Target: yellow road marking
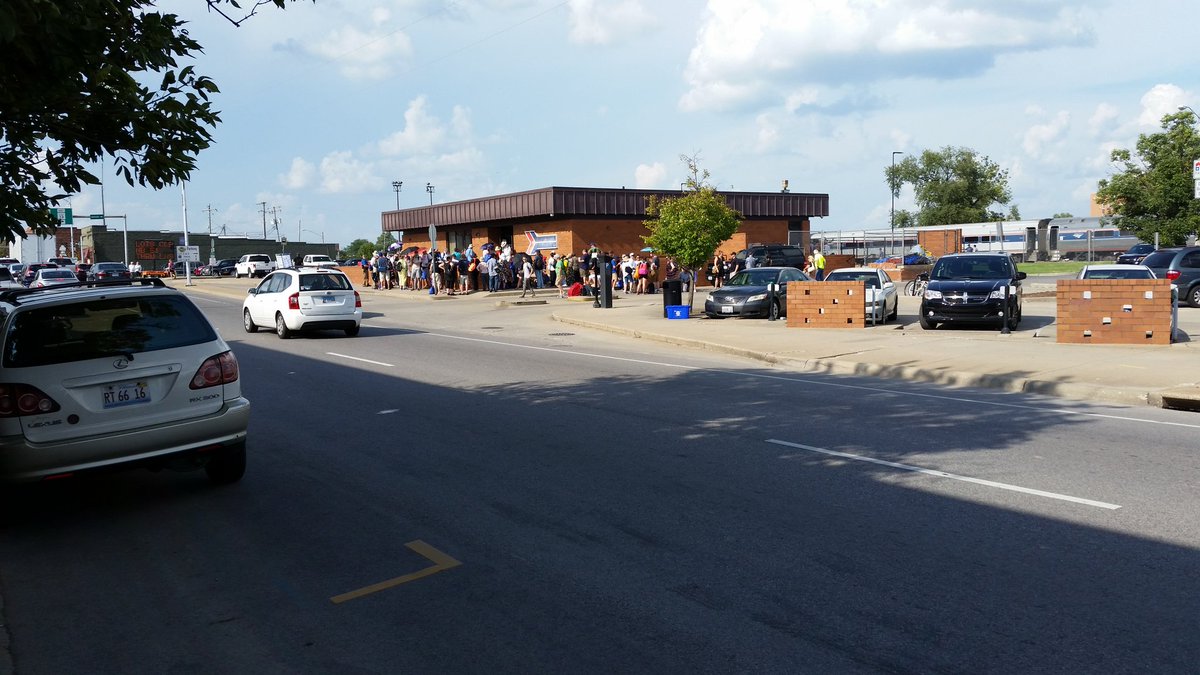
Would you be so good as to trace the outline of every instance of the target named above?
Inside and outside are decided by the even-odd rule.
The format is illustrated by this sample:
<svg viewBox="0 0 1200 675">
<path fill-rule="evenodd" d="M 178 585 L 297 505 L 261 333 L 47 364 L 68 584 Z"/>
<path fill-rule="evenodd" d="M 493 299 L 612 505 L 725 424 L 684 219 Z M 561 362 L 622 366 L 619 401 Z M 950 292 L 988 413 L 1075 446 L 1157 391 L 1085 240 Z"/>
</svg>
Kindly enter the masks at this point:
<svg viewBox="0 0 1200 675">
<path fill-rule="evenodd" d="M 332 597 L 331 601 L 336 604 L 355 599 L 435 574 L 442 571 L 461 565 L 462 563 L 420 540 L 415 540 L 404 545 L 410 549 L 428 559 L 435 564 L 421 570 Z"/>
</svg>

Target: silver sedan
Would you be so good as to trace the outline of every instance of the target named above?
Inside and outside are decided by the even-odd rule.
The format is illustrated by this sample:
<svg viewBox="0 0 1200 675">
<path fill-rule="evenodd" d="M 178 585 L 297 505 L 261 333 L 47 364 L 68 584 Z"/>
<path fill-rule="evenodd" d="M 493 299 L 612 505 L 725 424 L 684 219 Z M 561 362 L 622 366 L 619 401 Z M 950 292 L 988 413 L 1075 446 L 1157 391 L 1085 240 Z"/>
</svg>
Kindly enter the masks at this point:
<svg viewBox="0 0 1200 675">
<path fill-rule="evenodd" d="M 869 317 L 874 313 L 874 320 L 881 323 L 896 319 L 898 315 L 899 289 L 887 273 L 881 269 L 859 267 L 838 269 L 826 274 L 826 281 L 838 281 L 865 282 L 866 286 L 864 314 Z"/>
</svg>

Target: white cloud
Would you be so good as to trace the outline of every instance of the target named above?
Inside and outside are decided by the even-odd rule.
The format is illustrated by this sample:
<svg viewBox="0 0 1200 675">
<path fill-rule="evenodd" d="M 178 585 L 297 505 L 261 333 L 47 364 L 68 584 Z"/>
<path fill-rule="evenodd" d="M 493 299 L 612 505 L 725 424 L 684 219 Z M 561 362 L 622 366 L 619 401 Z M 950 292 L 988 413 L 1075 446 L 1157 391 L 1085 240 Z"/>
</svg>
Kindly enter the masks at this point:
<svg viewBox="0 0 1200 675">
<path fill-rule="evenodd" d="M 332 152 L 320 161 L 321 184 L 320 188 L 323 193 L 356 193 L 374 189 L 381 182 L 373 173 L 371 165 L 354 157 L 352 153 L 347 151 Z"/>
<path fill-rule="evenodd" d="M 571 41 L 580 44 L 606 45 L 626 39 L 655 25 L 657 21 L 639 0 L 571 0 L 569 4 L 569 37 Z"/>
<path fill-rule="evenodd" d="M 1161 120 L 1164 115 L 1177 112 L 1179 106 L 1184 104 L 1190 98 L 1189 94 L 1179 87 L 1172 84 L 1157 84 L 1142 96 L 1141 101 L 1142 111 L 1138 118 L 1139 127 L 1156 129 L 1161 128 Z"/>
<path fill-rule="evenodd" d="M 299 157 L 295 157 L 292 161 L 291 165 L 287 173 L 279 176 L 279 182 L 288 189 L 293 190 L 301 190 L 307 188 L 311 185 L 316 172 L 314 166 L 309 162 Z"/>
<path fill-rule="evenodd" d="M 390 12 L 383 8 L 374 8 L 359 22 L 370 22 L 369 28 L 346 25 L 325 32 L 323 36 L 289 40 L 282 48 L 297 51 L 328 61 L 334 62 L 344 76 L 353 80 L 378 80 L 392 75 L 397 64 L 409 60 L 414 52 L 411 38 L 400 29 L 389 30 Z"/>
<path fill-rule="evenodd" d="M 1024 150 L 1029 156 L 1037 158 L 1043 155 L 1043 150 L 1047 147 L 1062 141 L 1069 127 L 1070 119 L 1069 113 L 1065 111 L 1059 111 L 1050 121 L 1034 125 L 1027 129 L 1024 135 L 1022 146 Z"/>
<path fill-rule="evenodd" d="M 1083 0 L 1049 0 L 1039 3 L 993 3 L 984 5 L 970 0 L 944 0 L 933 4 L 922 0 L 812 0 L 802 3 L 791 0 L 710 0 L 684 75 L 689 89 L 679 100 L 682 110 L 721 109 L 747 104 L 761 97 L 777 97 L 777 92 L 817 83 L 862 85 L 904 77 L 947 79 L 978 75 L 988 70 L 1001 54 L 1082 44 L 1091 40 L 1090 26 L 1084 22 Z"/>
<path fill-rule="evenodd" d="M 410 102 L 404 114 L 405 125 L 403 129 L 390 135 L 379 142 L 379 151 L 386 156 L 432 153 L 445 140 L 446 132 L 444 125 L 427 110 L 427 100 L 425 96 L 420 96 Z M 459 114 L 456 108 L 455 115 Z"/>
<path fill-rule="evenodd" d="M 635 170 L 635 187 L 639 189 L 646 189 L 663 188 L 665 184 L 667 174 L 667 170 L 664 164 L 660 162 L 656 162 L 652 164 L 639 164 Z"/>
<path fill-rule="evenodd" d="M 1092 136 L 1099 136 L 1112 130 L 1119 118 L 1119 110 L 1114 106 L 1107 103 L 1099 103 L 1088 122 L 1088 129 Z"/>
</svg>

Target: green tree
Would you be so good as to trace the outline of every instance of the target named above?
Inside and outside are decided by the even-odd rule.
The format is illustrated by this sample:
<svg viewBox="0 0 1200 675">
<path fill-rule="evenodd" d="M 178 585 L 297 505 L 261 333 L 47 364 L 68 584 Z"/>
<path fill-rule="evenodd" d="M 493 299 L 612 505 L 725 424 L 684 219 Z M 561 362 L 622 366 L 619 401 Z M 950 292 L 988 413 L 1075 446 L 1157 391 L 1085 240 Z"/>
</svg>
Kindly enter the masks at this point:
<svg viewBox="0 0 1200 675">
<path fill-rule="evenodd" d="M 1189 111 L 1166 114 L 1161 121 L 1162 132 L 1140 135 L 1136 144 L 1136 157 L 1129 149 L 1116 149 L 1111 154 L 1111 161 L 1121 166 L 1122 171 L 1098 182 L 1097 202 L 1109 208 L 1114 215 L 1122 216 L 1121 229 L 1134 231 L 1142 241 L 1152 242 L 1156 233 L 1162 246 L 1182 245 L 1188 236 L 1200 230 L 1200 200 L 1195 200 L 1191 163 L 1200 156 L 1200 137 L 1194 125 L 1195 115 Z"/>
<path fill-rule="evenodd" d="M 648 201 L 646 212 L 650 218 L 645 224 L 650 234 L 643 237 L 644 241 L 659 254 L 671 257 L 684 269 L 692 273 L 693 281 L 699 278 L 698 273 L 713 256 L 718 246 L 729 238 L 739 229 L 742 215 L 727 205 L 724 197 L 708 184 L 709 171 L 699 169 L 697 156 L 680 155 L 680 159 L 686 164 L 689 173 L 683 196 L 659 198 L 652 196 Z M 689 284 L 688 306 L 693 305 L 696 283 Z"/>
<path fill-rule="evenodd" d="M 1008 171 L 971 149 L 946 146 L 939 151 L 925 150 L 918 156 L 908 156 L 899 163 L 885 168 L 885 178 L 895 198 L 904 184 L 912 184 L 918 209 L 915 213 L 904 210 L 896 211 L 895 222 L 898 227 L 939 225 L 1021 219 L 1017 205 L 1012 205 L 1006 215 L 992 209 L 993 205 L 1008 206 L 1011 200 L 1011 192 L 1008 183 Z"/>
<path fill-rule="evenodd" d="M 386 251 L 390 245 L 396 243 L 396 237 L 392 231 L 383 231 L 377 238 L 372 251 L 376 250 L 381 251 Z"/>
<path fill-rule="evenodd" d="M 1066 212 L 1060 212 L 1054 214 L 1051 218 L 1074 218 L 1073 214 Z"/>
<path fill-rule="evenodd" d="M 342 258 L 367 257 L 375 250 L 375 246 L 369 240 L 360 238 L 352 241 L 342 250 Z"/>
<path fill-rule="evenodd" d="M 23 223 L 38 234 L 52 235 L 57 224 L 49 209 L 84 186 L 100 182 L 85 166 L 111 157 L 118 173 L 128 184 L 160 189 L 187 179 L 195 167 L 197 154 L 212 143 L 211 133 L 221 118 L 209 97 L 219 92 L 215 81 L 178 62 L 203 49 L 189 36 L 179 16 L 154 11 L 154 0 L 5 0 L 0 6 L 0 127 L 0 237 L 25 237 Z M 220 4 L 241 10 L 237 0 L 205 0 L 209 8 L 221 12 Z M 254 0 L 242 22 L 264 3 L 284 7 L 287 0 Z"/>
</svg>

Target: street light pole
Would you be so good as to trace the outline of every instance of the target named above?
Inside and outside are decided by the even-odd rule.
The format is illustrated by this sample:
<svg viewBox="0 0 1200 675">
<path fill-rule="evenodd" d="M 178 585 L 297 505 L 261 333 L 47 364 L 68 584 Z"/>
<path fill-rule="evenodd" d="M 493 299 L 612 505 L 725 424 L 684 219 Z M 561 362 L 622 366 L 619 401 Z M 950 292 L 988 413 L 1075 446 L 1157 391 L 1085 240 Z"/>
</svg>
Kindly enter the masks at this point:
<svg viewBox="0 0 1200 675">
<path fill-rule="evenodd" d="M 400 210 L 400 193 L 402 189 L 403 181 L 393 181 L 392 186 L 396 196 L 396 211 Z"/>
<path fill-rule="evenodd" d="M 892 151 L 891 156 L 891 164 L 892 170 L 889 176 L 889 190 L 891 199 L 890 222 L 892 253 L 895 254 L 895 208 L 894 204 L 896 191 L 893 186 L 894 177 L 895 157 L 899 154 L 904 154 L 904 151 Z"/>
<path fill-rule="evenodd" d="M 427 183 L 426 187 L 426 191 L 428 192 L 430 199 L 430 204 L 432 207 L 433 203 L 434 187 L 431 183 Z"/>
</svg>

